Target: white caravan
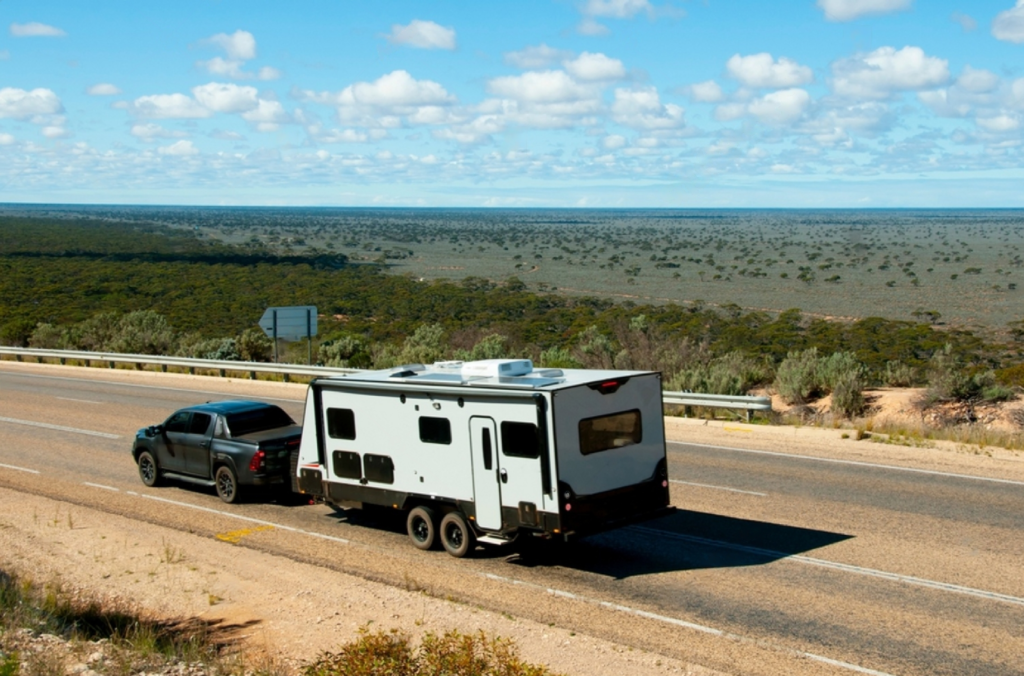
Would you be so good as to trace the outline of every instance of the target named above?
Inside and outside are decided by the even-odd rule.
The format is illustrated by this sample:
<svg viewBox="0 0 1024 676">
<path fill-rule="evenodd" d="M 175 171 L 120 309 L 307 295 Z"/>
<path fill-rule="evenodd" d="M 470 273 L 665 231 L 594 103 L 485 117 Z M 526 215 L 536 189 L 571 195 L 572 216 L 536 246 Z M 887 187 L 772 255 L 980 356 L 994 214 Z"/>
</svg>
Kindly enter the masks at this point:
<svg viewBox="0 0 1024 676">
<path fill-rule="evenodd" d="M 382 505 L 405 511 L 409 537 L 418 548 L 429 549 L 439 541 L 451 555 L 461 557 L 472 551 L 476 542 L 503 543 L 524 532 L 566 539 L 659 515 L 670 509 L 660 376 L 659 372 L 564 369 L 534 369 L 529 359 L 506 359 L 468 362 L 440 362 L 428 367 L 416 365 L 314 380 L 308 389 L 303 435 L 293 477 L 298 491 L 338 506 Z"/>
</svg>

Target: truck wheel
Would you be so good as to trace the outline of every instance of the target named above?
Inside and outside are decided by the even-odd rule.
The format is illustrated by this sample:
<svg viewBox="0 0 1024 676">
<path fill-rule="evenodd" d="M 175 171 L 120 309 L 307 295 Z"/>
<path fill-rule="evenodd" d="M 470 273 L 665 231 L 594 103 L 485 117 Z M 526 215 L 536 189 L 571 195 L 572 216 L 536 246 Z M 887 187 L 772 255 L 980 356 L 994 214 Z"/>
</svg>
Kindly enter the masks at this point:
<svg viewBox="0 0 1024 676">
<path fill-rule="evenodd" d="M 436 515 L 430 507 L 419 506 L 409 512 L 406 525 L 408 534 L 414 546 L 422 550 L 428 550 L 434 547 L 436 540 Z"/>
<path fill-rule="evenodd" d="M 234 503 L 238 501 L 239 495 L 237 481 L 235 474 L 231 468 L 225 465 L 221 465 L 216 471 L 215 476 L 215 484 L 217 493 L 221 500 L 227 503 Z"/>
<path fill-rule="evenodd" d="M 144 485 L 151 487 L 160 485 L 161 479 L 158 467 L 155 460 L 149 451 L 143 451 L 138 457 L 138 469 L 140 478 Z"/>
<path fill-rule="evenodd" d="M 465 557 L 472 551 L 475 545 L 475 536 L 463 515 L 456 510 L 445 515 L 440 524 L 440 539 L 445 550 L 451 555 L 457 558 Z"/>
</svg>

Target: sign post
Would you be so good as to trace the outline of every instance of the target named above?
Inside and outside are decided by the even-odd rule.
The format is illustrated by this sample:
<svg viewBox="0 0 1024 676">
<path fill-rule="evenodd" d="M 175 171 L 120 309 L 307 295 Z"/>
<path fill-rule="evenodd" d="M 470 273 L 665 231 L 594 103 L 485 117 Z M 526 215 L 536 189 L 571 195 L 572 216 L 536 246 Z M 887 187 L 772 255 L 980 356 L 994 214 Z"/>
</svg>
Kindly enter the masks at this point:
<svg viewBox="0 0 1024 676">
<path fill-rule="evenodd" d="M 297 340 L 303 337 L 307 338 L 307 363 L 311 364 L 312 359 L 311 338 L 317 334 L 317 310 L 315 306 L 284 306 L 267 308 L 259 321 L 259 325 L 267 336 L 274 340 L 274 357 L 275 363 L 279 363 L 278 350 L 278 339 L 291 340 Z"/>
</svg>

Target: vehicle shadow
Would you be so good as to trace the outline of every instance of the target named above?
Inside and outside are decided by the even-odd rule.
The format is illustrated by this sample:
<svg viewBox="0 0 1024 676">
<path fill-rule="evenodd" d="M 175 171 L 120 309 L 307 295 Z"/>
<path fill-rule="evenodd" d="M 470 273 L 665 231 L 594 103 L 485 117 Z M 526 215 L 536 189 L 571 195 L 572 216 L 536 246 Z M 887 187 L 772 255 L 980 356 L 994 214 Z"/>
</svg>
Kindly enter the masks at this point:
<svg viewBox="0 0 1024 676">
<path fill-rule="evenodd" d="M 665 572 L 762 565 L 791 556 L 819 549 L 852 538 L 851 535 L 686 510 L 679 510 L 662 518 L 589 537 L 568 545 L 549 547 L 552 543 L 524 543 L 508 561 L 516 565 L 531 566 L 557 565 L 608 576 L 618 579 Z"/>
</svg>

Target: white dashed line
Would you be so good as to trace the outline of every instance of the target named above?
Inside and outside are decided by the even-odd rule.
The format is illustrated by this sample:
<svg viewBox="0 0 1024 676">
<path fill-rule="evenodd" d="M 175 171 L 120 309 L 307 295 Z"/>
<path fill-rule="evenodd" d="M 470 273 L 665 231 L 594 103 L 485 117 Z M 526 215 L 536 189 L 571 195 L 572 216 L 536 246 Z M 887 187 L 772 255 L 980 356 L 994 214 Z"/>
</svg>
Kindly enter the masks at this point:
<svg viewBox="0 0 1024 676">
<path fill-rule="evenodd" d="M 40 474 L 39 470 L 32 469 L 1 463 L 0 462 L 0 467 L 13 470 L 29 473 L 36 474 Z"/>
<path fill-rule="evenodd" d="M 69 427 L 34 421 L 30 421 L 12 418 L 0 417 L 0 422 L 10 423 L 47 429 L 91 436 L 109 439 L 120 439 L 121 435 Z"/>
<path fill-rule="evenodd" d="M 766 493 L 755 492 L 728 487 L 676 480 L 669 480 L 670 483 L 687 485 L 692 486 L 726 491 L 763 497 L 767 497 Z"/>
<path fill-rule="evenodd" d="M 97 405 L 101 404 L 101 402 L 92 400 L 87 400 L 74 398 L 64 397 L 54 397 L 57 399 L 65 401 L 70 401 L 80 403 L 90 404 Z"/>
<path fill-rule="evenodd" d="M 84 485 L 91 487 L 105 490 L 115 492 L 120 492 L 119 488 L 88 482 L 83 482 L 83 486 Z"/>
</svg>

